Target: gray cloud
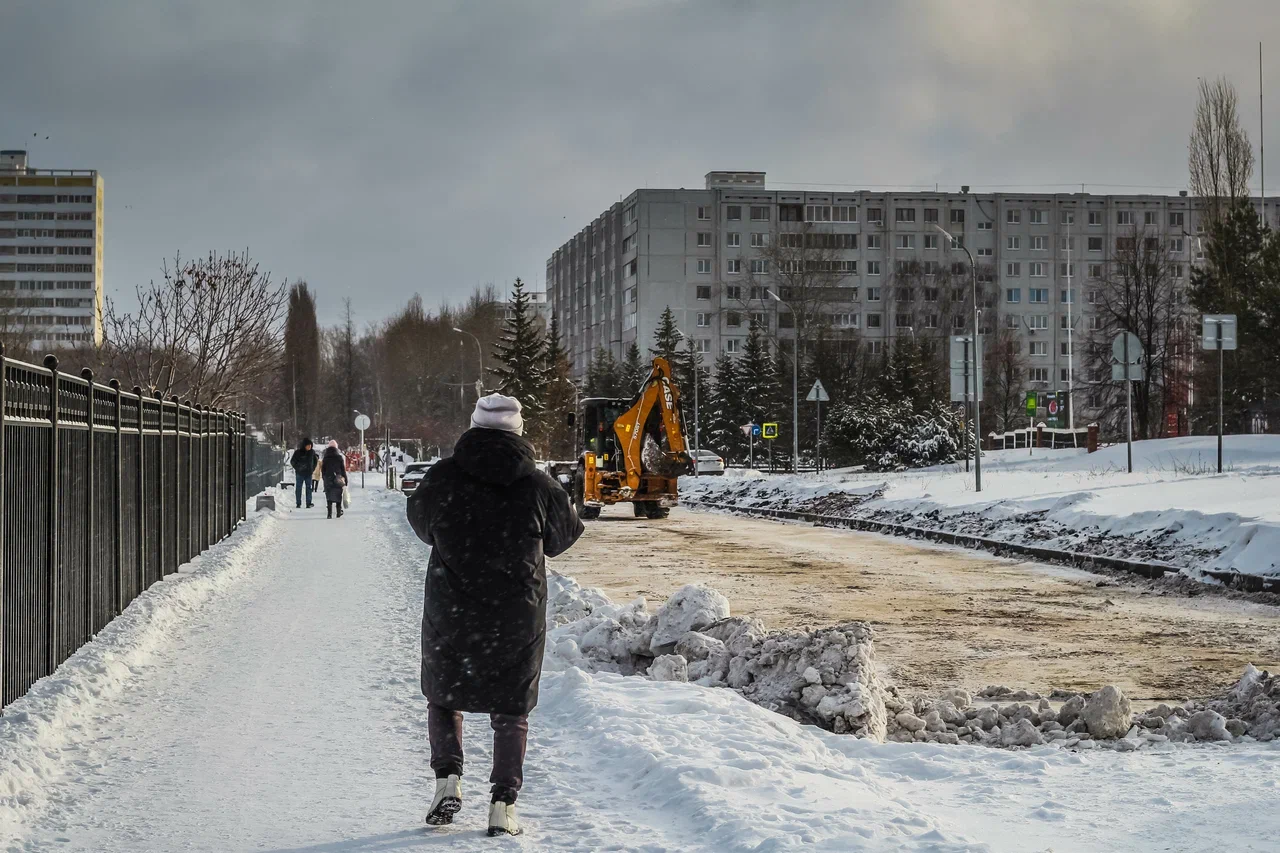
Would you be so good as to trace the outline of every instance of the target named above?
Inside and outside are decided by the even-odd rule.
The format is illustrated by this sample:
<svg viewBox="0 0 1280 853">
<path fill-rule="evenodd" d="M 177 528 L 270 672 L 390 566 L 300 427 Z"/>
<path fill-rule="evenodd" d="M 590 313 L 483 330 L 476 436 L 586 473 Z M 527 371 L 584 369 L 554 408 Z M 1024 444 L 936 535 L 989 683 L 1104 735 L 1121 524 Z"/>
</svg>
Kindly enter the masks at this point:
<svg viewBox="0 0 1280 853">
<path fill-rule="evenodd" d="M 1185 183 L 1185 144 L 1197 75 L 1228 74 L 1241 89 L 1250 135 L 1256 137 L 1256 42 L 1280 43 L 1280 23 L 1269 0 L 1033 3 L 1008 0 L 910 0 L 906 2 L 443 2 L 248 2 L 188 3 L 10 0 L 0 12 L 0 63 L 6 88 L 0 115 L 0 147 L 22 146 L 39 130 L 32 157 L 39 167 L 98 167 L 107 179 L 107 289 L 115 296 L 154 276 L 166 254 L 245 246 L 279 276 L 306 278 L 317 288 L 324 317 L 332 321 L 348 294 L 365 322 L 383 317 L 417 291 L 429 302 L 460 299 L 477 283 L 540 278 L 547 254 L 609 203 L 638 186 L 697 186 L 710 168 L 765 168 L 773 182 L 976 185 L 1124 184 L 1175 188 Z"/>
</svg>

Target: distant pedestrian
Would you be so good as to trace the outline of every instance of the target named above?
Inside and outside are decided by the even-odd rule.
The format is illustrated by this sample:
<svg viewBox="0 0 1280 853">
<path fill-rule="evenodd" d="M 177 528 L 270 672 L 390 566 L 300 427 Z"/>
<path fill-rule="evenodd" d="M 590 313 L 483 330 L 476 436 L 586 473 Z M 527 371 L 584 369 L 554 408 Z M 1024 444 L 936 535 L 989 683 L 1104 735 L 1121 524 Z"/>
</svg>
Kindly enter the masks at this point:
<svg viewBox="0 0 1280 853">
<path fill-rule="evenodd" d="M 449 824 L 461 806 L 460 777 L 463 771 L 462 712 L 489 713 L 494 737 L 489 836 L 522 833 L 513 807 L 522 784 L 529 712 L 536 706 L 545 642 L 546 579 L 545 556 L 556 557 L 571 547 L 584 530 L 562 486 L 536 467 L 533 448 L 522 436 L 521 404 L 512 398 L 493 393 L 478 402 L 468 431 L 458 440 L 452 456 L 433 465 L 407 504 L 408 520 L 419 537 L 431 547 L 427 571 L 422 633 L 422 689 L 429 702 L 428 730 L 437 787 L 426 821 L 430 825 Z"/>
<path fill-rule="evenodd" d="M 337 517 L 341 518 L 344 512 L 343 503 L 343 491 L 347 483 L 347 472 L 344 458 L 338 447 L 336 440 L 328 442 L 321 464 L 323 485 L 328 509 L 328 518 L 333 518 L 335 504 L 337 508 Z"/>
<path fill-rule="evenodd" d="M 310 438 L 303 438 L 291 458 L 290 463 L 295 473 L 295 488 L 296 506 L 300 509 L 303 505 L 303 495 L 305 489 L 306 507 L 310 509 L 313 505 L 313 473 L 319 464 L 320 460 L 318 455 L 314 449 Z"/>
<path fill-rule="evenodd" d="M 323 476 L 322 465 L 322 461 L 320 457 L 317 457 L 316 464 L 312 476 L 313 483 L 312 486 L 314 491 L 319 491 L 321 488 Z"/>
</svg>

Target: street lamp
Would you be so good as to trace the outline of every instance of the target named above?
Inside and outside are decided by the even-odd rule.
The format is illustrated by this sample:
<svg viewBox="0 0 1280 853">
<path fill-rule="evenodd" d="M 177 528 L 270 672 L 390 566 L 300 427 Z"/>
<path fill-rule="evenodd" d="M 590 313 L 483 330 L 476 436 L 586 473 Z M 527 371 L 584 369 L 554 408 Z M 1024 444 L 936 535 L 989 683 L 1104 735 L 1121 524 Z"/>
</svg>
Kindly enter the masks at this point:
<svg viewBox="0 0 1280 853">
<path fill-rule="evenodd" d="M 964 251 L 970 263 L 972 288 L 974 306 L 973 327 L 973 343 L 974 383 L 973 399 L 975 447 L 974 451 L 975 491 L 981 492 L 981 438 L 979 393 L 978 382 L 978 363 L 979 311 L 976 264 L 973 256 L 965 244 L 954 237 L 939 224 L 935 223 L 934 227 L 950 241 L 952 248 L 959 247 Z"/>
<path fill-rule="evenodd" d="M 693 438 L 694 452 L 694 477 L 699 476 L 698 467 L 698 453 L 700 449 L 699 395 L 700 375 L 700 368 L 698 364 L 698 353 L 693 348 L 695 342 L 677 328 L 676 333 L 687 342 L 691 349 L 692 356 L 694 392 L 694 434 Z"/>
<path fill-rule="evenodd" d="M 472 333 L 458 327 L 453 327 L 453 331 L 470 337 L 476 342 L 480 372 L 477 382 L 477 392 L 478 398 L 483 396 L 483 379 L 484 371 L 482 346 L 477 336 Z"/>
<path fill-rule="evenodd" d="M 793 469 L 795 473 L 799 474 L 798 435 L 799 429 L 798 406 L 798 391 L 799 337 L 798 319 L 794 310 L 789 304 L 785 302 L 772 290 L 765 290 L 768 296 L 790 311 L 793 317 L 794 342 L 793 351 L 793 420 L 792 424 L 793 442 Z"/>
</svg>

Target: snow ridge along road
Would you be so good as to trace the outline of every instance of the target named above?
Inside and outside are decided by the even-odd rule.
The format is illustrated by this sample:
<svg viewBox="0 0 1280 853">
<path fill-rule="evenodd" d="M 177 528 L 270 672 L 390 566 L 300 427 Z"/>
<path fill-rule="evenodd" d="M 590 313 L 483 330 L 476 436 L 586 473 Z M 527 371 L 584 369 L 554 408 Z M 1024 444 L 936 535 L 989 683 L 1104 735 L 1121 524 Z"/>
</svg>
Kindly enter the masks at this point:
<svg viewBox="0 0 1280 853">
<path fill-rule="evenodd" d="M 136 602 L 125 617 L 43 683 L 0 722 L 0 837 L 9 851 L 265 851 L 307 853 L 433 849 L 464 850 L 919 851 L 1264 850 L 1280 831 L 1280 749 L 1264 747 L 1184 748 L 1119 755 L 883 744 L 824 733 L 751 705 L 733 692 L 569 669 L 545 674 L 541 705 L 532 718 L 527 782 L 520 809 L 529 831 L 521 840 L 484 838 L 489 736 L 487 720 L 468 716 L 464 810 L 455 826 L 436 831 L 421 824 L 431 786 L 423 699 L 417 689 L 419 619 L 426 552 L 403 522 L 403 498 L 368 489 L 342 521 L 326 521 L 319 510 L 263 516 L 175 583 L 163 582 Z"/>
</svg>

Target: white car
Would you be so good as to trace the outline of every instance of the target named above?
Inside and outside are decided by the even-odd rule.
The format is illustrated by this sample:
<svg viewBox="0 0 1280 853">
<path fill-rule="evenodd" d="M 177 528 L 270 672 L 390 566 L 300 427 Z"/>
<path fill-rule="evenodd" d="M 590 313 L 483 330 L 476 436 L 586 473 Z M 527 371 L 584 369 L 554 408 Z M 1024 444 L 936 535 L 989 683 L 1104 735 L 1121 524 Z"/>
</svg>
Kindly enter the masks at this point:
<svg viewBox="0 0 1280 853">
<path fill-rule="evenodd" d="M 723 475 L 725 471 L 725 466 L 723 458 L 711 451 L 703 449 L 690 454 L 696 461 L 696 467 L 698 475 Z"/>
<path fill-rule="evenodd" d="M 403 494 L 412 495 L 432 465 L 432 462 L 416 462 L 407 464 L 403 473 L 400 486 Z"/>
</svg>

